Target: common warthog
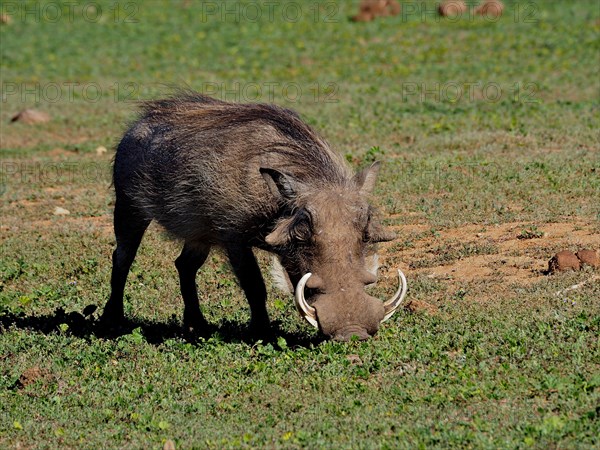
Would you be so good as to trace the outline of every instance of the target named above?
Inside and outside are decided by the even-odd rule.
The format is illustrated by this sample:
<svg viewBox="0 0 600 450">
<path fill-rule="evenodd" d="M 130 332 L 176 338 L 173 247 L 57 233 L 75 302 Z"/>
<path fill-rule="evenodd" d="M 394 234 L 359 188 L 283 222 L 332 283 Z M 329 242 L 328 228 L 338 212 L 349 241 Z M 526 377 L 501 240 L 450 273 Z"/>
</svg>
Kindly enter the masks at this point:
<svg viewBox="0 0 600 450">
<path fill-rule="evenodd" d="M 127 275 L 145 230 L 152 220 L 156 220 L 173 236 L 184 241 L 184 247 L 176 262 L 184 304 L 184 326 L 200 330 L 206 323 L 199 307 L 195 276 L 207 257 L 212 246 L 221 246 L 225 251 L 251 307 L 251 328 L 259 333 L 269 328 L 265 285 L 251 247 L 256 247 L 276 254 L 296 289 L 296 305 L 305 318 L 329 337 L 345 341 L 354 335 L 362 339 L 376 333 L 380 323 L 390 317 L 399 305 L 406 291 L 406 280 L 399 270 L 401 286 L 393 297 L 385 303 L 366 294 L 363 287 L 376 281 L 375 275 L 366 269 L 365 257 L 374 243 L 394 239 L 394 234 L 383 229 L 367 199 L 374 186 L 379 164 L 354 175 L 344 160 L 294 112 L 274 105 L 223 102 L 197 93 L 183 92 L 173 98 L 145 103 L 140 117 L 125 134 L 117 149 L 114 165 L 114 185 L 116 193 L 114 224 L 117 246 L 113 255 L 112 292 L 101 319 L 109 323 L 123 318 L 123 293 Z"/>
</svg>

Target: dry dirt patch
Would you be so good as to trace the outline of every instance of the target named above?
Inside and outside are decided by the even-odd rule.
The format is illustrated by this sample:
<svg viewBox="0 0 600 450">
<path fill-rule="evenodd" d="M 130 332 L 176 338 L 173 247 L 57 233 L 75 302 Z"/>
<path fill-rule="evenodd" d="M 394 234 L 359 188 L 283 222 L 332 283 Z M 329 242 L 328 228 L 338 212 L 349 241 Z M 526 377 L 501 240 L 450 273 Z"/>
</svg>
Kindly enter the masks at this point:
<svg viewBox="0 0 600 450">
<path fill-rule="evenodd" d="M 41 368 L 38 366 L 34 366 L 25 370 L 21 375 L 16 385 L 20 388 L 24 388 L 39 381 L 45 381 L 51 376 L 50 371 L 45 368 Z"/>
<path fill-rule="evenodd" d="M 567 223 L 549 223 L 536 227 L 544 235 L 538 238 L 522 239 L 522 231 L 532 228 L 532 223 L 509 223 L 493 226 L 469 225 L 432 232 L 428 225 L 413 225 L 395 228 L 399 237 L 397 241 L 384 245 L 381 251 L 383 260 L 388 267 L 401 267 L 408 276 L 422 275 L 442 281 L 452 290 L 468 284 L 483 284 L 489 287 L 511 284 L 526 285 L 538 282 L 547 276 L 548 260 L 558 251 L 566 249 L 574 251 L 583 248 L 600 249 L 600 239 L 597 226 L 589 222 L 576 221 Z"/>
</svg>

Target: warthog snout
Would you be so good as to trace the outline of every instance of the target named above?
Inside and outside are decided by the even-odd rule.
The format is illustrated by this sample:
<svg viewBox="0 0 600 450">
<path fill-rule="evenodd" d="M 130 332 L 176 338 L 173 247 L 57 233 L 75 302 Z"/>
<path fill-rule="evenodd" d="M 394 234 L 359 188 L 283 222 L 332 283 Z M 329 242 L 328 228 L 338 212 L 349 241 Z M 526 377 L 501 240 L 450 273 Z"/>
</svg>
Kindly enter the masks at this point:
<svg viewBox="0 0 600 450">
<path fill-rule="evenodd" d="M 339 331 L 332 336 L 333 340 L 345 342 L 350 340 L 354 338 L 360 340 L 367 340 L 371 335 L 367 333 L 364 329 L 359 326 L 349 326 Z"/>
<path fill-rule="evenodd" d="M 336 293 L 328 293 L 312 296 L 310 305 L 305 296 L 305 289 L 312 276 L 311 272 L 304 275 L 296 287 L 295 299 L 297 308 L 301 315 L 311 324 L 322 331 L 326 335 L 338 341 L 347 341 L 353 337 L 363 340 L 372 336 L 378 331 L 380 324 L 392 316 L 402 302 L 407 290 L 406 278 L 402 272 L 398 269 L 399 283 L 398 291 L 385 303 L 367 294 L 360 288 L 348 289 L 341 288 Z"/>
</svg>

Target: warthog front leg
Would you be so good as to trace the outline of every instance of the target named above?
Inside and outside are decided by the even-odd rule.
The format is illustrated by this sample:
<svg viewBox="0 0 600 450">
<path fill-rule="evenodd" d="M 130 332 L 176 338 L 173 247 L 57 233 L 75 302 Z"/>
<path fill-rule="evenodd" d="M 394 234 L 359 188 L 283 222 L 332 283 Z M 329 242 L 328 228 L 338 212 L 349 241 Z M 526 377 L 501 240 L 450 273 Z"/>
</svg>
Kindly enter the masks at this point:
<svg viewBox="0 0 600 450">
<path fill-rule="evenodd" d="M 266 307 L 266 301 L 267 293 L 263 278 L 259 267 L 251 248 L 247 247 L 228 247 L 227 253 L 233 269 L 248 300 L 251 311 L 251 321 L 250 325 L 252 332 L 260 334 L 264 334 L 269 332 L 269 319 Z"/>
<path fill-rule="evenodd" d="M 206 244 L 193 244 L 186 242 L 180 256 L 176 259 L 175 264 L 179 274 L 181 291 L 184 303 L 184 318 L 183 320 L 185 329 L 192 329 L 199 331 L 207 328 L 207 323 L 199 307 L 199 302 L 195 278 L 198 271 L 208 257 L 210 250 L 210 245 Z"/>
</svg>

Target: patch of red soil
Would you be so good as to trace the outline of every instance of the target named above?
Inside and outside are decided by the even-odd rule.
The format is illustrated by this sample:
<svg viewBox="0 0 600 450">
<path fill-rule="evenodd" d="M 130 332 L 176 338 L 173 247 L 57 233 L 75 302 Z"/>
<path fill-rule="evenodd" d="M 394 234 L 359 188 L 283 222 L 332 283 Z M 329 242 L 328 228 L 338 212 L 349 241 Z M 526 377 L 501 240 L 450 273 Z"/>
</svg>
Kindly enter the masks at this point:
<svg viewBox="0 0 600 450">
<path fill-rule="evenodd" d="M 452 290 L 470 283 L 482 283 L 489 287 L 510 284 L 527 285 L 538 282 L 547 277 L 548 261 L 557 251 L 567 249 L 600 248 L 600 235 L 596 224 L 580 221 L 564 223 L 549 223 L 536 227 L 544 233 L 542 237 L 530 239 L 519 239 L 521 231 L 531 227 L 531 223 L 507 223 L 494 226 L 468 225 L 431 232 L 431 226 L 421 224 L 393 227 L 398 235 L 398 240 L 381 245 L 381 259 L 390 274 L 395 267 L 401 268 L 409 278 L 416 275 L 421 275 L 442 281 Z M 466 257 L 450 258 L 448 262 L 444 262 L 444 249 L 450 251 L 460 245 L 469 245 L 475 248 L 485 249 L 484 254 L 475 254 Z M 416 261 L 423 263 L 414 268 L 410 266 Z M 387 283 L 393 283 L 393 277 L 385 277 Z M 402 248 L 403 240 L 409 244 Z"/>
</svg>

